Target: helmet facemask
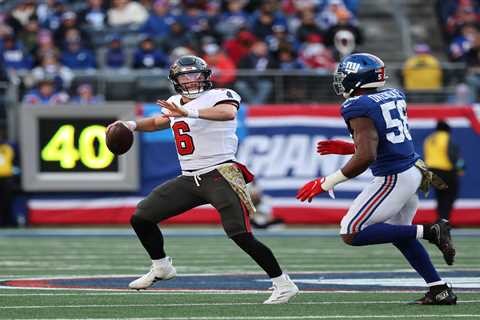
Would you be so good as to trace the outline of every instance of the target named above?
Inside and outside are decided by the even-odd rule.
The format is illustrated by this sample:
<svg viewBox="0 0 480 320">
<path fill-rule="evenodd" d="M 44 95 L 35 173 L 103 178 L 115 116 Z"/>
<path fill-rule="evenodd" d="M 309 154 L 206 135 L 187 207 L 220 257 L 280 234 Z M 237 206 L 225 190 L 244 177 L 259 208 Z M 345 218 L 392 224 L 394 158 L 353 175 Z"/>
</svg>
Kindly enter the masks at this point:
<svg viewBox="0 0 480 320">
<path fill-rule="evenodd" d="M 333 78 L 333 86 L 334 90 L 337 95 L 341 95 L 345 93 L 345 88 L 342 83 L 346 76 L 347 75 L 342 72 L 337 71 L 337 72 L 334 73 Z"/>
<path fill-rule="evenodd" d="M 201 95 L 203 92 L 212 88 L 212 83 L 210 79 L 210 73 L 206 71 L 191 71 L 177 74 L 172 80 L 176 91 L 187 98 L 194 99 Z"/>
</svg>

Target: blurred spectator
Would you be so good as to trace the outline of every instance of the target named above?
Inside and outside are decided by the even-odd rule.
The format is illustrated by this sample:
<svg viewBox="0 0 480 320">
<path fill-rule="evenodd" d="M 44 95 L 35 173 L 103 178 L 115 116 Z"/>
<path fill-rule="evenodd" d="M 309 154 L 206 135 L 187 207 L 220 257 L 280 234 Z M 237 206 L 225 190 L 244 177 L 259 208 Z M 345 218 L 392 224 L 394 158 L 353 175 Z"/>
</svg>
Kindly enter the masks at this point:
<svg viewBox="0 0 480 320">
<path fill-rule="evenodd" d="M 138 0 L 139 3 L 144 7 L 147 12 L 150 12 L 152 10 L 153 4 L 153 0 Z"/>
<path fill-rule="evenodd" d="M 230 39 L 224 42 L 223 46 L 225 50 L 228 55 L 237 66 L 239 62 L 243 57 L 249 53 L 252 46 L 256 40 L 256 37 L 250 32 L 246 30 L 240 30 L 235 38 Z"/>
<path fill-rule="evenodd" d="M 254 76 L 247 80 L 238 80 L 234 86 L 241 96 L 245 98 L 246 102 L 254 104 L 260 104 L 265 102 L 269 97 L 273 87 L 272 80 L 267 77 Z M 240 69 L 248 69 L 262 72 L 271 69 L 276 69 L 277 67 L 274 59 L 269 54 L 267 45 L 262 41 L 257 41 L 252 47 L 251 52 L 240 60 L 238 67 Z"/>
<path fill-rule="evenodd" d="M 236 69 L 235 65 L 231 59 L 222 51 L 218 44 L 214 43 L 208 43 L 203 46 L 203 50 L 206 54 L 202 57 L 205 60 L 212 70 L 212 80 L 217 87 L 230 87 L 236 79 Z"/>
<path fill-rule="evenodd" d="M 470 88 L 467 84 L 463 83 L 459 83 L 455 88 L 455 93 L 452 95 L 448 97 L 448 104 L 462 106 L 470 105 L 474 103 L 475 99 L 472 93 Z"/>
<path fill-rule="evenodd" d="M 280 49 L 289 49 L 298 50 L 299 44 L 293 35 L 289 34 L 286 29 L 284 25 L 280 24 L 272 27 L 273 34 L 266 37 L 265 41 L 269 48 L 269 50 L 272 54 L 276 54 Z"/>
<path fill-rule="evenodd" d="M 199 22 L 197 30 L 192 34 L 193 36 L 192 40 L 194 41 L 189 44 L 197 51 L 201 51 L 201 47 L 203 44 L 203 39 L 207 38 L 212 38 L 216 41 L 215 42 L 219 43 L 221 39 L 221 36 L 214 30 L 210 24 L 209 20 L 205 19 L 203 19 L 199 21 Z"/>
<path fill-rule="evenodd" d="M 165 45 L 169 51 L 173 50 L 178 47 L 187 47 L 191 46 L 191 44 L 195 42 L 192 33 L 186 31 L 183 25 L 179 21 L 175 21 L 171 26 L 171 34 L 165 43 Z"/>
<path fill-rule="evenodd" d="M 449 52 L 449 56 L 450 60 L 455 61 L 461 61 L 465 62 L 466 58 L 465 57 L 466 53 L 471 49 L 477 36 L 479 32 L 478 28 L 472 24 L 467 24 L 462 26 L 460 34 L 454 38 L 450 45 Z"/>
<path fill-rule="evenodd" d="M 53 38 L 49 30 L 43 29 L 38 32 L 37 37 L 37 47 L 33 51 L 35 54 L 35 65 L 37 66 L 41 64 L 41 62 L 45 56 L 59 56 L 60 52 L 53 42 Z"/>
<path fill-rule="evenodd" d="M 109 24 L 114 27 L 117 27 L 142 24 L 146 21 L 148 17 L 148 13 L 144 7 L 140 3 L 129 0 L 113 0 L 112 8 L 109 9 L 107 13 L 108 19 Z"/>
<path fill-rule="evenodd" d="M 136 69 L 167 68 L 169 64 L 167 56 L 161 51 L 155 48 L 155 44 L 152 38 L 147 37 L 141 41 L 139 46 L 136 50 L 134 54 L 133 63 L 133 68 Z"/>
<path fill-rule="evenodd" d="M 250 24 L 252 32 L 260 39 L 264 40 L 266 36 L 272 34 L 272 29 L 273 25 L 283 25 L 287 29 L 288 25 L 285 17 L 282 12 L 278 10 L 278 2 L 274 0 L 265 0 L 261 2 L 260 7 L 252 15 Z"/>
<path fill-rule="evenodd" d="M 202 8 L 204 6 L 201 1 L 188 1 L 184 4 L 184 8 L 181 13 L 177 18 L 185 28 L 185 29 L 195 33 L 200 31 L 205 23 L 208 23 L 208 17 L 205 12 Z"/>
<path fill-rule="evenodd" d="M 5 67 L 8 71 L 13 70 L 28 70 L 32 68 L 33 64 L 33 59 L 28 53 L 24 51 L 20 44 L 16 41 L 13 35 L 9 35 L 3 38 L 3 50 L 1 51 L 1 57 L 3 60 Z"/>
<path fill-rule="evenodd" d="M 296 55 L 296 52 L 290 49 L 280 49 L 277 54 L 278 66 L 279 69 L 285 71 L 289 71 L 293 73 L 292 75 L 285 75 L 282 77 L 283 85 L 283 92 L 285 101 L 297 102 L 305 99 L 307 93 L 307 89 L 305 84 L 303 81 L 299 81 L 299 76 L 294 74 L 293 70 L 299 70 L 304 68 L 304 66 L 299 60 Z"/>
<path fill-rule="evenodd" d="M 79 29 L 78 22 L 76 14 L 72 11 L 66 11 L 62 16 L 62 22 L 59 28 L 55 31 L 54 35 L 54 39 L 56 46 L 60 48 L 64 48 L 66 43 L 66 37 L 79 37 L 84 45 L 88 47 L 91 45 L 89 36 L 86 32 Z"/>
<path fill-rule="evenodd" d="M 37 82 L 41 80 L 50 79 L 54 79 L 55 83 L 55 90 L 59 91 L 65 88 L 69 88 L 72 80 L 74 76 L 71 70 L 67 67 L 60 64 L 55 56 L 51 55 L 47 55 L 41 60 L 41 65 L 33 69 L 30 76 L 31 80 L 29 81 L 26 77 L 27 86 L 33 82 Z"/>
<path fill-rule="evenodd" d="M 345 11 L 351 16 L 351 14 L 344 4 L 343 0 L 329 0 L 329 2 L 326 6 L 320 13 L 316 20 L 320 28 L 325 31 L 334 26 L 338 24 L 338 19 Z"/>
<path fill-rule="evenodd" d="M 480 90 L 480 33 L 477 33 L 470 49 L 465 56 L 465 60 L 467 64 L 467 79 L 466 77 L 467 82 L 470 86 L 474 95 L 475 100 L 477 100 L 479 96 Z"/>
<path fill-rule="evenodd" d="M 450 220 L 450 215 L 459 190 L 459 180 L 458 176 L 463 174 L 465 167 L 463 159 L 461 158 L 459 146 L 452 141 L 450 125 L 443 121 L 437 123 L 436 131 L 427 137 L 424 142 L 424 156 L 426 165 L 436 174 L 445 181 L 449 188 L 442 190 L 435 189 L 435 194 L 437 202 L 437 207 L 438 219 L 445 219 Z"/>
<path fill-rule="evenodd" d="M 175 17 L 169 11 L 170 9 L 168 0 L 156 0 L 153 4 L 153 9 L 144 25 L 140 28 L 139 32 L 145 33 L 152 37 L 157 38 L 167 37 L 170 33 L 170 27 L 175 21 Z"/>
<path fill-rule="evenodd" d="M 312 34 L 307 37 L 307 42 L 304 43 L 300 49 L 299 54 L 299 59 L 303 65 L 304 65 L 308 68 L 320 70 L 331 71 L 335 70 L 335 61 L 330 50 L 323 45 L 321 36 Z"/>
<path fill-rule="evenodd" d="M 37 35 L 40 30 L 40 27 L 38 21 L 35 17 L 32 17 L 18 34 L 18 39 L 22 43 L 24 48 L 26 52 L 31 53 L 33 53 L 34 48 L 37 46 Z"/>
<path fill-rule="evenodd" d="M 11 17 L 14 19 L 23 27 L 27 25 L 30 19 L 34 17 L 35 13 L 35 2 L 32 0 L 28 0 L 24 1 L 19 1 L 11 12 Z M 18 31 L 20 30 L 16 30 L 16 32 Z"/>
<path fill-rule="evenodd" d="M 227 0 L 226 10 L 220 15 L 219 22 L 217 25 L 217 31 L 221 33 L 224 37 L 229 38 L 233 37 L 240 29 L 248 24 L 248 20 L 249 18 L 248 13 L 244 11 L 244 7 L 246 3 L 246 0 Z"/>
<path fill-rule="evenodd" d="M 297 28 L 296 33 L 297 38 L 300 42 L 304 42 L 306 41 L 308 36 L 312 34 L 319 35 L 323 34 L 321 30 L 316 23 L 315 18 L 315 13 L 312 11 L 308 10 L 304 10 L 301 14 L 301 23 L 299 27 Z"/>
<path fill-rule="evenodd" d="M 16 226 L 16 222 L 12 210 L 15 186 L 14 177 L 14 172 L 15 150 L 11 143 L 7 139 L 6 134 L 6 130 L 3 126 L 0 129 L 0 227 L 12 227 Z"/>
<path fill-rule="evenodd" d="M 79 38 L 75 39 L 66 39 L 66 48 L 62 53 L 60 59 L 61 63 L 67 67 L 73 70 L 77 70 L 96 69 L 96 61 L 94 53 L 88 49 L 85 48 Z"/>
<path fill-rule="evenodd" d="M 66 9 L 64 2 L 64 0 L 47 0 L 46 3 L 39 4 L 37 8 L 37 14 L 40 23 L 42 27 L 48 29 L 52 31 L 56 31 L 60 27 L 62 20 L 62 16 Z"/>
<path fill-rule="evenodd" d="M 352 32 L 348 30 L 341 30 L 336 32 L 334 38 L 334 50 L 335 48 L 334 54 L 336 61 L 340 61 L 342 59 L 346 56 L 354 52 L 356 47 L 356 39 Z"/>
<path fill-rule="evenodd" d="M 280 49 L 277 54 L 278 64 L 278 68 L 285 71 L 290 70 L 296 70 L 303 69 L 304 67 L 302 63 L 298 60 L 294 51 L 289 49 Z"/>
<path fill-rule="evenodd" d="M 461 27 L 466 24 L 477 24 L 480 22 L 478 14 L 473 6 L 466 4 L 468 5 L 459 5 L 457 8 L 456 13 L 448 18 L 446 30 L 447 30 L 447 36 L 450 37 L 456 34 Z"/>
<path fill-rule="evenodd" d="M 355 16 L 357 16 L 358 10 L 358 8 L 360 0 L 343 0 L 344 3 L 348 10 Z"/>
<path fill-rule="evenodd" d="M 35 105 L 55 105 L 67 103 L 69 98 L 68 94 L 63 91 L 56 91 L 55 86 L 55 82 L 51 79 L 46 79 L 38 82 L 36 87 L 28 92 L 23 99 L 23 103 Z"/>
<path fill-rule="evenodd" d="M 335 56 L 337 61 L 340 61 L 344 56 L 348 55 L 354 51 L 356 46 L 362 44 L 363 40 L 362 34 L 359 28 L 353 23 L 352 16 L 346 9 L 339 9 L 337 12 L 337 24 L 331 27 L 326 31 L 325 36 L 325 44 L 328 46 L 333 46 L 335 49 Z"/>
<path fill-rule="evenodd" d="M 251 29 L 255 36 L 263 40 L 269 35 L 272 34 L 272 28 L 274 24 L 274 18 L 272 14 L 266 12 L 260 11 L 258 15 L 252 24 L 252 25 Z"/>
<path fill-rule="evenodd" d="M 102 103 L 103 101 L 102 97 L 94 95 L 93 87 L 89 84 L 85 83 L 81 84 L 77 87 L 76 94 L 72 99 L 71 102 L 75 104 L 86 105 L 90 105 Z"/>
<path fill-rule="evenodd" d="M 99 31 L 107 26 L 107 14 L 106 7 L 103 2 L 103 0 L 88 0 L 88 7 L 79 13 L 79 22 L 84 26 L 88 26 Z"/>
<path fill-rule="evenodd" d="M 409 91 L 424 90 L 441 90 L 443 83 L 443 78 L 442 69 L 439 60 L 430 53 L 430 47 L 426 44 L 417 44 L 414 49 L 415 54 L 406 61 L 402 70 L 403 76 L 404 88 Z"/>
<path fill-rule="evenodd" d="M 323 0 L 305 0 L 301 1 L 295 0 L 286 0 L 282 1 L 282 11 L 286 14 L 291 16 L 307 11 L 314 12 L 322 1 Z"/>
<path fill-rule="evenodd" d="M 127 56 L 121 40 L 120 36 L 116 35 L 113 35 L 109 44 L 107 50 L 105 54 L 105 63 L 108 68 L 116 69 L 126 67 L 127 60 Z"/>
</svg>

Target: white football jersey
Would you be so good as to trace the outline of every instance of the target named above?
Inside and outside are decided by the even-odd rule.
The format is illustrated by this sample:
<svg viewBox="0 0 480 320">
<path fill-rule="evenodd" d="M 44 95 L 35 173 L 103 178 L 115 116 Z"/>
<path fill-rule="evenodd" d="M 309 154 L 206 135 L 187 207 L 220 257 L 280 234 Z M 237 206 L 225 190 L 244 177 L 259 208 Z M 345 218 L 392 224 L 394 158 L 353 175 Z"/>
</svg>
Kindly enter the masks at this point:
<svg viewBox="0 0 480 320">
<path fill-rule="evenodd" d="M 215 121 L 196 118 L 177 117 L 179 118 L 170 117 L 170 122 L 174 135 L 178 156 L 182 170 L 196 170 L 206 168 L 230 160 L 235 160 L 238 144 L 238 138 L 236 134 L 237 124 L 237 119 L 226 121 Z M 198 110 L 213 107 L 223 101 L 233 101 L 240 105 L 241 97 L 234 91 L 230 89 L 212 89 L 205 92 L 194 100 L 182 105 L 186 110 Z M 167 101 L 180 105 L 181 95 L 173 95 Z"/>
</svg>

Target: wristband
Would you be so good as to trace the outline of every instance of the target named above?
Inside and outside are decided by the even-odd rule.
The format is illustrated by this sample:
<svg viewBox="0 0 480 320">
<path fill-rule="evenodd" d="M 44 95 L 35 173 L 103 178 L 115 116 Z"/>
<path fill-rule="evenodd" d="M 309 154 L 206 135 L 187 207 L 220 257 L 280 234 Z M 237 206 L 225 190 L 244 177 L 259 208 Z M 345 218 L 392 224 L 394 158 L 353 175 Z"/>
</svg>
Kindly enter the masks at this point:
<svg viewBox="0 0 480 320">
<path fill-rule="evenodd" d="M 333 189 L 333 187 L 337 184 L 347 180 L 349 179 L 344 175 L 340 169 L 328 176 L 327 176 L 322 184 L 322 188 L 326 191 Z"/>
<path fill-rule="evenodd" d="M 135 130 L 137 126 L 136 121 L 126 121 L 126 124 L 128 128 L 132 131 L 136 131 Z"/>
<path fill-rule="evenodd" d="M 187 117 L 192 118 L 199 118 L 199 110 L 195 109 L 188 109 L 187 112 Z"/>
</svg>

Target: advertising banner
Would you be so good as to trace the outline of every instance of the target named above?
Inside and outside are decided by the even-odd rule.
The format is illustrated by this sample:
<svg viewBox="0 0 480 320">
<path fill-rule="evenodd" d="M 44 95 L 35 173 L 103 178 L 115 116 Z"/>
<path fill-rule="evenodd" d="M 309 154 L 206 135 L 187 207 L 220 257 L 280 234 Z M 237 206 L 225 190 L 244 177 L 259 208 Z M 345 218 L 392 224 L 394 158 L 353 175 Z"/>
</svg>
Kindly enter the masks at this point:
<svg viewBox="0 0 480 320">
<path fill-rule="evenodd" d="M 301 203 L 294 198 L 298 188 L 311 179 L 330 174 L 345 164 L 349 157 L 336 155 L 321 156 L 316 153 L 316 143 L 321 140 L 332 139 L 351 140 L 337 105 L 260 105 L 254 106 L 242 106 L 239 116 L 239 148 L 236 160 L 245 164 L 256 176 L 256 183 L 265 195 L 265 200 L 272 209 L 275 216 L 280 217 L 290 224 L 338 224 L 354 198 L 373 179 L 370 171 L 335 187 L 335 200 L 324 194 L 314 199 L 312 203 Z M 127 223 L 138 202 L 156 186 L 180 173 L 171 130 L 142 134 L 140 143 L 141 189 L 138 193 L 119 195 L 90 195 L 89 199 L 49 199 L 35 198 L 29 201 L 30 223 Z M 461 177 L 460 192 L 452 217 L 452 222 L 458 224 L 480 224 L 480 171 L 476 167 L 480 153 L 480 125 L 472 107 L 451 107 L 443 105 L 410 106 L 408 112 L 410 130 L 418 153 L 422 154 L 424 139 L 434 130 L 437 120 L 445 120 L 450 124 L 454 141 L 459 145 L 466 164 L 465 175 Z M 219 223 L 219 217 L 213 208 L 204 206 L 168 220 L 173 223 Z M 417 222 L 433 221 L 436 217 L 434 197 L 432 191 L 428 198 L 421 195 L 420 207 L 416 218 Z M 146 116 L 159 112 L 157 105 L 141 105 L 140 113 Z"/>
</svg>

